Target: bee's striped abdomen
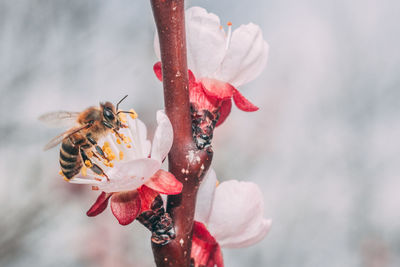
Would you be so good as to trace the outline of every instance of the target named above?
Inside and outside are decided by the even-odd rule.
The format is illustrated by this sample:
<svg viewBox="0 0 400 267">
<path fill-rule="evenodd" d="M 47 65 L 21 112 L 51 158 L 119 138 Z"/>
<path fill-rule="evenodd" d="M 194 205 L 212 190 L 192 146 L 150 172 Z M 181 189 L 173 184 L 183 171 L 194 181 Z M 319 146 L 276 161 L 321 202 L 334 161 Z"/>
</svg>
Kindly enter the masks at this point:
<svg viewBox="0 0 400 267">
<path fill-rule="evenodd" d="M 62 172 L 66 178 L 70 179 L 74 176 L 79 173 L 82 167 L 82 161 L 79 152 L 79 145 L 74 145 L 70 139 L 71 138 L 66 138 L 62 143 L 60 151 L 60 164 Z"/>
</svg>

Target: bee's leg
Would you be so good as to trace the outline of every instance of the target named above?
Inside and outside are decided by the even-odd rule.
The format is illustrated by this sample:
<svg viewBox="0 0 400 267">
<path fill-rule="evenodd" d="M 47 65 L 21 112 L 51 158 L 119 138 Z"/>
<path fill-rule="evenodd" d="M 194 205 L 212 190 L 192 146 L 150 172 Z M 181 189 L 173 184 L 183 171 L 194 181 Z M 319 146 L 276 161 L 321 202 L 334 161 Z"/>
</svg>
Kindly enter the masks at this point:
<svg viewBox="0 0 400 267">
<path fill-rule="evenodd" d="M 106 177 L 107 181 L 109 181 L 109 178 L 103 170 L 97 164 L 92 162 L 89 157 L 88 157 L 83 149 L 80 149 L 81 154 L 84 164 L 89 168 L 95 173 L 102 176 Z"/>
<path fill-rule="evenodd" d="M 95 148 L 98 154 L 104 159 L 109 160 L 102 149 L 101 148 L 93 138 L 92 138 L 90 133 L 89 132 L 86 136 L 87 140 L 89 140 L 90 143 L 95 146 Z"/>
</svg>

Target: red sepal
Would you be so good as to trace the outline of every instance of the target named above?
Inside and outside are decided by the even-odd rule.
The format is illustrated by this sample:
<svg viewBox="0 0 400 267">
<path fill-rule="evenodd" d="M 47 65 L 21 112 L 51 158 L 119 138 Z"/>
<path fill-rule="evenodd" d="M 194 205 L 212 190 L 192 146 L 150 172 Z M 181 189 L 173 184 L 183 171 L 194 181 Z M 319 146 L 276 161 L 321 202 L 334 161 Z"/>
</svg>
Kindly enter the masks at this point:
<svg viewBox="0 0 400 267">
<path fill-rule="evenodd" d="M 129 224 L 135 220 L 138 215 L 140 211 L 141 205 L 139 194 L 137 190 L 127 191 L 123 192 L 115 193 L 111 199 L 111 208 L 112 212 L 117 219 L 121 225 L 125 225 Z"/>
<path fill-rule="evenodd" d="M 143 185 L 136 190 L 138 190 L 141 202 L 141 213 L 151 209 L 151 205 L 156 197 L 160 194 L 159 193 L 148 187 L 144 185 Z"/>
<path fill-rule="evenodd" d="M 197 110 L 202 110 L 204 109 L 213 112 L 219 107 L 220 100 L 213 96 L 208 95 L 205 91 L 204 86 L 200 83 L 194 82 L 190 82 L 189 85 L 189 94 L 190 102 L 194 105 Z"/>
<path fill-rule="evenodd" d="M 189 69 L 188 71 L 189 87 L 190 89 L 190 87 L 195 85 L 196 81 L 196 79 L 192 71 Z"/>
<path fill-rule="evenodd" d="M 223 100 L 220 107 L 220 116 L 216 124 L 216 127 L 222 124 L 228 116 L 230 114 L 232 106 L 232 102 L 231 99 L 225 99 L 227 100 Z"/>
<path fill-rule="evenodd" d="M 163 80 L 162 77 L 162 68 L 161 61 L 160 61 L 156 63 L 155 63 L 153 67 L 153 70 L 157 78 L 161 81 Z"/>
<path fill-rule="evenodd" d="M 173 174 L 167 171 L 160 169 L 145 183 L 146 186 L 162 194 L 173 195 L 181 193 L 183 187 L 182 183 L 177 180 Z"/>
<path fill-rule="evenodd" d="M 224 267 L 223 259 L 221 250 L 219 245 L 216 241 L 214 237 L 209 233 L 206 227 L 202 223 L 195 221 L 194 223 L 193 232 L 192 247 L 191 256 L 195 262 L 195 267 L 203 266 L 212 267 L 216 265 L 219 267 Z"/>
<path fill-rule="evenodd" d="M 259 108 L 253 104 L 242 95 L 237 89 L 233 88 L 233 99 L 236 105 L 240 110 L 248 112 L 253 112 L 258 110 Z"/>
<path fill-rule="evenodd" d="M 213 257 L 213 261 L 209 263 L 208 267 L 214 267 L 216 265 L 218 267 L 224 267 L 223 257 L 222 253 L 221 248 L 218 244 L 215 250 Z"/>
<path fill-rule="evenodd" d="M 91 207 L 87 212 L 87 216 L 91 217 L 96 216 L 101 213 L 107 208 L 109 199 L 112 195 L 114 193 L 108 193 L 102 192 L 98 197 L 94 204 Z"/>
<path fill-rule="evenodd" d="M 234 87 L 228 83 L 220 81 L 215 79 L 207 78 L 201 78 L 200 82 L 203 86 L 205 93 L 209 96 L 215 97 L 216 98 L 220 100 L 229 99 L 232 97 L 233 93 Z"/>
</svg>

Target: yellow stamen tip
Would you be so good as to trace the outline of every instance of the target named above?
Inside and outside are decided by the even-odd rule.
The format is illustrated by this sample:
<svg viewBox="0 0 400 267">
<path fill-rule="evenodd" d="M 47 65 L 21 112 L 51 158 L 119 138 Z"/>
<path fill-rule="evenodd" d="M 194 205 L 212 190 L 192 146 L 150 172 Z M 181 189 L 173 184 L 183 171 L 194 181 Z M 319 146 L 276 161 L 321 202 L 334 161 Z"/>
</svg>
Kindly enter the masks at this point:
<svg viewBox="0 0 400 267">
<path fill-rule="evenodd" d="M 108 141 L 104 142 L 104 144 L 102 148 L 104 153 L 105 153 L 106 156 L 109 160 L 110 161 L 114 160 L 116 158 L 115 154 L 112 150 L 109 143 L 107 142 Z M 106 166 L 108 165 L 106 164 L 105 164 Z"/>
<path fill-rule="evenodd" d="M 122 160 L 123 160 L 124 156 L 124 155 L 123 151 L 120 151 L 119 154 L 119 159 Z"/>
<path fill-rule="evenodd" d="M 118 114 L 119 116 L 119 118 L 122 123 L 126 123 L 127 122 L 127 118 L 126 115 L 127 114 L 122 113 Z"/>
<path fill-rule="evenodd" d="M 89 160 L 85 160 L 85 163 L 86 167 L 90 168 L 94 166 L 92 164 Z"/>
<path fill-rule="evenodd" d="M 133 113 L 129 113 L 129 114 L 132 119 L 136 119 L 138 116 L 138 115 L 135 111 L 134 109 L 130 109 L 129 111 Z"/>
</svg>

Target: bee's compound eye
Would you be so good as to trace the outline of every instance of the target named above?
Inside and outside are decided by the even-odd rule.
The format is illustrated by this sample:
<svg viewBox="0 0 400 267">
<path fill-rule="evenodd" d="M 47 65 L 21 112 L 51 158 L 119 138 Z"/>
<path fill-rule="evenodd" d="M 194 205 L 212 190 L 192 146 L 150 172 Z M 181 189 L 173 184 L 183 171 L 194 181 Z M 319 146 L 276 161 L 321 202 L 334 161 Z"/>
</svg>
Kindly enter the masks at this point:
<svg viewBox="0 0 400 267">
<path fill-rule="evenodd" d="M 112 111 L 108 108 L 104 108 L 103 112 L 103 116 L 109 121 L 113 121 L 115 118 L 115 117 Z"/>
</svg>

